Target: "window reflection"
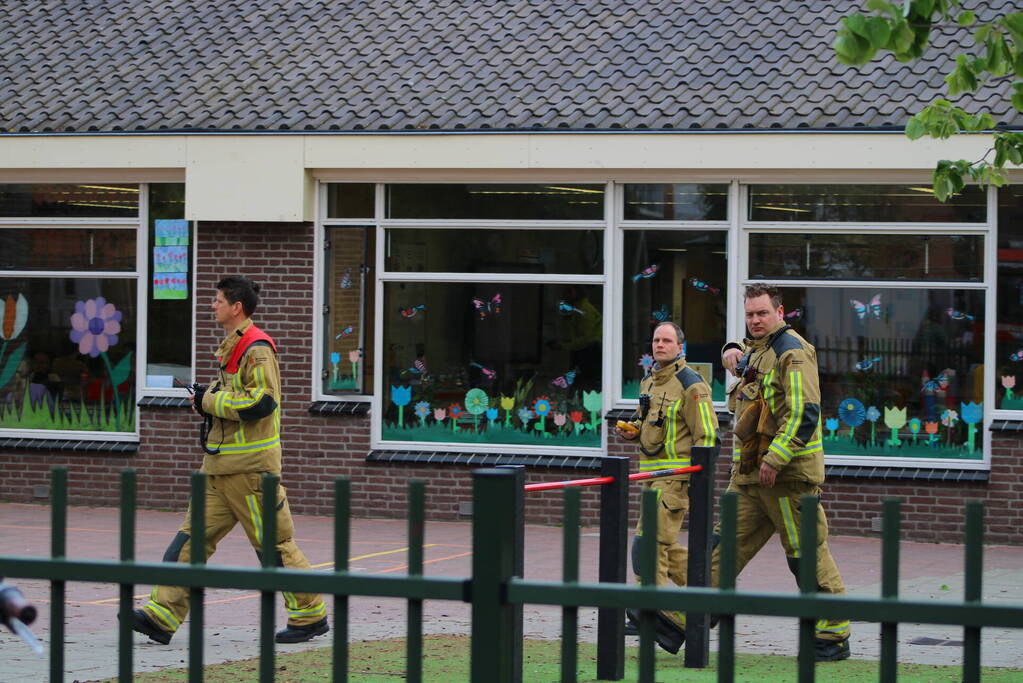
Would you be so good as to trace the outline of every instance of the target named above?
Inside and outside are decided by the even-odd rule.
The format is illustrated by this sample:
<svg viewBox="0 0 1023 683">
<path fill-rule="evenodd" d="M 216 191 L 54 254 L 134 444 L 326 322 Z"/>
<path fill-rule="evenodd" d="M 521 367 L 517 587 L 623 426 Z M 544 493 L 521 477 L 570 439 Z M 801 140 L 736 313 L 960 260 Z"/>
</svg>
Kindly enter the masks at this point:
<svg viewBox="0 0 1023 683">
<path fill-rule="evenodd" d="M 984 292 L 975 290 L 867 288 L 783 288 L 786 321 L 816 347 L 819 366 L 826 454 L 981 460 L 983 441 L 983 336 Z"/>
<path fill-rule="evenodd" d="M 604 211 L 604 184 L 391 184 L 386 187 L 386 218 L 429 219 L 526 220 L 602 220 Z"/>
<path fill-rule="evenodd" d="M 927 186 L 883 185 L 807 185 L 750 185 L 748 215 L 750 221 L 783 222 L 949 222 L 981 223 L 986 220 L 986 191 L 976 186 L 967 186 L 962 193 L 943 203 L 934 198 L 931 188 Z"/>
<path fill-rule="evenodd" d="M 627 230 L 625 234 L 622 322 L 622 398 L 639 398 L 639 383 L 651 361 L 650 342 L 654 327 L 662 321 L 678 322 L 685 334 L 687 362 L 703 374 L 711 386 L 714 400 L 724 400 L 724 371 L 720 363 L 720 349 L 726 328 L 727 274 L 725 249 L 726 231 L 662 230 Z"/>
<path fill-rule="evenodd" d="M 135 185 L 107 184 L 0 184 L 0 217 L 137 217 L 139 212 L 139 187 Z"/>
<path fill-rule="evenodd" d="M 997 326 L 995 360 L 995 388 L 996 404 L 1000 409 L 1023 410 L 1023 186 L 1015 185 L 1000 188 L 998 195 L 999 209 L 998 218 Z"/>
<path fill-rule="evenodd" d="M 728 184 L 627 184 L 624 188 L 624 220 L 727 220 Z"/>
<path fill-rule="evenodd" d="M 373 373 L 374 286 L 371 271 L 375 250 L 375 230 L 370 227 L 337 227 L 326 229 L 326 248 L 324 293 L 325 309 L 324 365 L 322 375 L 322 391 L 327 394 L 352 394 L 367 395 L 372 393 Z"/>
<path fill-rule="evenodd" d="M 383 440 L 505 444 L 544 446 L 600 446 L 602 322 L 602 286 L 565 284 L 431 283 L 384 283 Z"/>
</svg>

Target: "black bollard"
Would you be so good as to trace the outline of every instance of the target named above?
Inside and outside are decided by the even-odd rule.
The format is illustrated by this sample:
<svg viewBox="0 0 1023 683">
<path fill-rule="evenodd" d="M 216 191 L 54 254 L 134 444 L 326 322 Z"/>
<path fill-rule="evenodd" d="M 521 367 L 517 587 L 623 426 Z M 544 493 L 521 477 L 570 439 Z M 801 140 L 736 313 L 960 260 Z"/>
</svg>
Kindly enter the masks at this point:
<svg viewBox="0 0 1023 683">
<path fill-rule="evenodd" d="M 602 583 L 626 583 L 626 556 L 628 543 L 629 457 L 609 456 L 602 460 L 601 476 L 614 477 L 614 482 L 601 486 L 598 581 Z M 597 680 L 622 680 L 624 676 L 624 626 L 625 614 L 623 608 L 599 608 L 598 613 L 597 656 Z"/>
<path fill-rule="evenodd" d="M 705 587 L 709 585 L 711 576 L 710 566 L 712 534 L 714 482 L 715 468 L 719 447 L 694 446 L 691 450 L 691 464 L 703 467 L 699 472 L 694 472 L 690 479 L 689 496 L 690 502 L 688 532 L 688 587 Z M 689 611 L 686 615 L 686 637 L 684 667 L 689 668 L 704 668 L 709 664 L 710 641 L 708 614 Z"/>
</svg>

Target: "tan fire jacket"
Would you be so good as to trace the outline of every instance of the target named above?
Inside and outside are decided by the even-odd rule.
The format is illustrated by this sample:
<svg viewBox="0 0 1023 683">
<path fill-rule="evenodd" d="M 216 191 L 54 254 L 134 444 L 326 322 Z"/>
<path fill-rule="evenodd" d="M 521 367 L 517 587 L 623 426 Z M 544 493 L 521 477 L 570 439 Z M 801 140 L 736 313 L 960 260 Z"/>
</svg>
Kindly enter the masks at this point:
<svg viewBox="0 0 1023 683">
<path fill-rule="evenodd" d="M 211 474 L 232 474 L 248 472 L 261 472 L 281 474 L 280 418 L 280 373 L 275 351 L 265 342 L 256 342 L 247 349 L 239 362 L 237 374 L 228 374 L 226 365 L 235 346 L 252 322 L 248 320 L 222 341 L 217 352 L 221 364 L 217 380 L 213 382 L 203 397 L 202 406 L 204 411 L 213 416 L 213 428 L 208 438 L 208 448 L 219 449 L 220 453 L 215 455 L 205 454 L 202 471 Z"/>
<path fill-rule="evenodd" d="M 683 357 L 662 368 L 656 368 L 641 381 L 641 395 L 650 396 L 650 405 L 645 416 L 640 415 L 640 472 L 687 466 L 691 465 L 690 450 L 693 445 L 710 447 L 716 445 L 718 423 L 711 396 L 711 390 L 699 373 L 687 367 Z M 667 478 L 684 480 L 689 478 L 689 473 Z"/>
<path fill-rule="evenodd" d="M 733 387 L 728 406 L 735 412 L 734 424 L 738 425 L 745 410 L 762 397 L 768 411 L 773 435 L 758 461 L 757 470 L 761 459 L 779 472 L 778 481 L 799 480 L 820 484 L 824 479 L 824 465 L 821 424 L 821 402 L 816 354 L 813 346 L 787 325 L 759 340 L 746 339 L 742 344 L 729 343 L 723 349 L 740 348 L 748 360 L 747 367 L 755 369 L 756 376 Z M 759 482 L 759 471 L 740 475 L 736 464 L 731 475 L 736 484 L 755 484 Z M 733 461 L 739 461 L 738 437 Z"/>
</svg>

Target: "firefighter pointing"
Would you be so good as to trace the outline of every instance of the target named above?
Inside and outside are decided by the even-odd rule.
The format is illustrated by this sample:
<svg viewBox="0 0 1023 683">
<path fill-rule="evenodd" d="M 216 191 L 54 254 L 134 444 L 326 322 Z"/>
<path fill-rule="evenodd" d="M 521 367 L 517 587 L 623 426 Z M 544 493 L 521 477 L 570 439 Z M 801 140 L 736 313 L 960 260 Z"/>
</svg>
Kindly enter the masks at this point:
<svg viewBox="0 0 1023 683">
<path fill-rule="evenodd" d="M 820 392 L 815 348 L 784 322 L 784 312 L 778 288 L 756 282 L 745 288 L 745 318 L 749 336 L 743 343 L 727 343 L 722 350 L 722 365 L 740 379 L 730 394 L 729 407 L 735 412 L 735 449 L 729 489 L 738 495 L 737 544 L 737 574 L 755 556 L 775 531 L 779 533 L 789 567 L 798 580 L 799 558 L 800 500 L 804 495 L 819 497 L 824 479 L 824 455 L 822 445 Z M 815 656 L 817 661 L 836 661 L 849 658 L 849 620 L 819 620 L 816 624 Z M 844 585 L 827 543 L 827 522 L 822 505 L 817 505 L 817 590 L 829 594 L 845 594 Z M 715 549 L 712 560 L 712 583 L 718 585 L 720 549 Z"/>
<path fill-rule="evenodd" d="M 212 307 L 216 321 L 227 333 L 217 352 L 219 362 L 218 379 L 207 388 L 197 384 L 192 406 L 211 425 L 201 438 L 205 454 L 201 470 L 208 475 L 205 501 L 206 513 L 206 555 L 211 557 L 219 541 L 239 522 L 258 556 L 262 547 L 262 474 L 281 475 L 280 414 L 281 386 L 275 343 L 249 319 L 258 304 L 259 285 L 244 277 L 228 277 L 219 281 Z M 133 629 L 160 643 L 167 644 L 188 613 L 189 591 L 184 587 L 156 586 L 148 603 L 133 612 Z M 275 634 L 278 643 L 303 642 L 329 631 L 325 604 L 319 594 L 282 592 L 288 616 L 287 627 Z M 277 491 L 276 565 L 307 570 L 311 566 L 293 539 L 294 527 L 283 485 Z M 190 562 L 191 511 L 165 553 L 164 562 Z"/>
</svg>

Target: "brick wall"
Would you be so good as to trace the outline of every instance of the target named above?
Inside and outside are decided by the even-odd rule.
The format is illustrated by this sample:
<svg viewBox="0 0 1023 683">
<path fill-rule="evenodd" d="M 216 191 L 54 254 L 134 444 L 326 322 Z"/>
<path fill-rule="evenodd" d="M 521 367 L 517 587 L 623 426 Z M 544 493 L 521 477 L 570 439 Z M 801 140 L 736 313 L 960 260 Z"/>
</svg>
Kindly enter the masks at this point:
<svg viewBox="0 0 1023 683">
<path fill-rule="evenodd" d="M 427 517 L 439 520 L 466 520 L 461 504 L 471 500 L 471 469 L 466 466 L 411 466 L 365 462 L 370 442 L 368 417 L 310 415 L 313 340 L 312 336 L 314 272 L 313 229 L 310 225 L 202 223 L 198 232 L 197 352 L 199 381 L 210 381 L 214 374 L 213 354 L 222 336 L 208 309 L 217 279 L 226 274 L 242 273 L 263 284 L 263 302 L 253 318 L 279 343 L 284 396 L 282 424 L 285 460 L 283 481 L 296 514 L 332 515 L 334 479 L 343 476 L 351 478 L 354 516 L 405 518 L 408 480 L 421 479 L 427 484 Z M 70 501 L 78 505 L 118 505 L 120 471 L 127 466 L 137 470 L 140 506 L 184 510 L 190 486 L 190 476 L 202 460 L 197 441 L 197 418 L 186 409 L 145 408 L 140 412 L 140 450 L 135 456 L 70 454 L 66 452 L 0 450 L 0 499 L 32 503 L 34 488 L 48 485 L 51 466 L 68 467 Z M 881 500 L 892 497 L 904 500 L 904 539 L 961 543 L 963 536 L 963 503 L 969 498 L 987 502 L 987 542 L 1023 544 L 1019 530 L 1023 525 L 1023 440 L 1009 431 L 994 434 L 992 475 L 988 484 L 937 483 L 836 478 L 825 485 L 824 500 L 833 534 L 870 535 L 872 519 L 880 516 Z M 558 524 L 561 518 L 561 495 L 555 491 L 530 495 L 526 516 L 531 523 Z M 597 524 L 599 492 L 593 487 L 582 490 L 584 523 Z M 578 478 L 589 473 L 534 469 L 526 473 L 529 482 Z M 612 438 L 608 454 L 632 456 L 635 448 Z M 718 493 L 727 483 L 728 458 L 725 453 L 717 466 Z M 631 524 L 638 512 L 639 486 L 633 490 Z"/>
</svg>

